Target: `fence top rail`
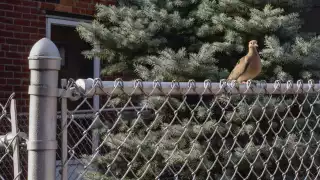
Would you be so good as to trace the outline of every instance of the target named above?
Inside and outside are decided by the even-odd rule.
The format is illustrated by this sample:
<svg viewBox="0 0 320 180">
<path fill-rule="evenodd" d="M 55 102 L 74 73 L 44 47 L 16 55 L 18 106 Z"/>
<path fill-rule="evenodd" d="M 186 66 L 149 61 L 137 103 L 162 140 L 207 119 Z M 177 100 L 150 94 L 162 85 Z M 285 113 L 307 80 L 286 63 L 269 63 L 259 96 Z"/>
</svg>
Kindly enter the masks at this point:
<svg viewBox="0 0 320 180">
<path fill-rule="evenodd" d="M 185 82 L 180 82 L 172 81 L 174 82 L 146 81 L 137 80 L 131 81 L 122 81 L 121 79 L 117 79 L 114 81 L 102 81 L 99 79 L 93 79 L 89 78 L 87 79 L 69 80 L 69 84 L 67 88 L 77 89 L 83 96 L 90 97 L 94 95 L 100 95 L 124 93 L 135 95 L 139 95 L 143 94 L 148 95 L 182 95 L 180 94 L 189 95 L 215 95 L 224 93 L 235 94 L 314 94 L 320 92 L 320 83 L 316 83 L 312 80 L 309 80 L 308 83 L 304 83 L 300 80 L 296 82 L 288 81 L 286 83 L 282 83 L 278 80 L 273 83 L 267 83 L 264 81 L 249 81 L 245 83 L 237 83 L 234 81 L 221 80 L 220 82 L 211 82 L 207 80 L 203 82 L 196 82 L 192 80 Z"/>
</svg>

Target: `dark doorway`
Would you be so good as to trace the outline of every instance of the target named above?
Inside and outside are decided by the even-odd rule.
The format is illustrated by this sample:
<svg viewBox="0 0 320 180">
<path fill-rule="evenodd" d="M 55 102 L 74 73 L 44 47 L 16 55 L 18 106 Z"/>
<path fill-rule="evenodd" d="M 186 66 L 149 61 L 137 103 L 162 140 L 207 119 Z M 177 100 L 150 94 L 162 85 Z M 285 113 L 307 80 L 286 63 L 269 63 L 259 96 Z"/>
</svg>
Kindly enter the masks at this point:
<svg viewBox="0 0 320 180">
<path fill-rule="evenodd" d="M 93 60 L 88 60 L 82 55 L 82 51 L 91 49 L 90 45 L 81 39 L 78 33 L 74 27 L 58 25 L 51 25 L 51 40 L 55 43 L 59 50 L 62 58 L 62 64 L 61 69 L 59 72 L 59 81 L 62 79 L 68 79 L 72 78 L 73 80 L 82 79 L 92 78 L 94 74 L 94 69 Z M 91 153 L 92 145 L 92 141 L 91 132 L 82 139 L 84 131 L 89 127 L 92 122 L 92 117 L 88 118 L 83 114 L 91 114 L 93 113 L 84 113 L 78 110 L 92 110 L 93 100 L 92 98 L 81 98 L 80 100 L 76 101 L 67 100 L 67 107 L 69 111 L 73 111 L 77 108 L 77 112 L 79 116 L 72 120 L 68 116 L 68 125 L 67 129 L 69 130 L 67 135 L 68 147 L 74 147 L 73 151 L 78 155 L 81 155 L 85 153 Z M 61 117 L 58 112 L 57 125 L 57 140 L 59 145 L 57 151 L 57 164 L 61 165 L 61 145 L 62 142 L 61 137 L 61 133 L 66 127 L 61 128 Z M 58 101 L 58 106 L 57 104 L 58 111 L 61 111 L 61 101 Z M 61 82 L 59 82 L 59 87 L 61 87 Z M 71 158 L 70 154 L 68 154 L 68 158 Z M 72 165 L 69 165 L 70 170 Z M 80 105 L 80 108 L 77 107 Z M 85 103 L 81 102 L 85 101 Z"/>
<path fill-rule="evenodd" d="M 82 55 L 82 51 L 91 49 L 90 45 L 81 39 L 78 33 L 74 27 L 65 26 L 59 25 L 52 25 L 51 30 L 51 40 L 55 43 L 59 50 L 62 58 L 62 64 L 61 69 L 59 72 L 59 87 L 61 87 L 60 80 L 64 78 L 69 79 L 71 78 L 75 80 L 80 78 L 84 79 L 88 78 L 92 78 L 94 74 L 93 65 L 93 60 L 88 60 Z M 68 101 L 68 110 L 72 110 L 78 106 L 82 100 L 77 101 Z M 80 109 L 84 109 L 88 110 L 90 107 L 85 102 Z M 92 99 L 88 99 L 88 101 L 92 105 L 93 101 Z M 59 103 L 58 108 L 60 112 L 60 105 Z"/>
</svg>

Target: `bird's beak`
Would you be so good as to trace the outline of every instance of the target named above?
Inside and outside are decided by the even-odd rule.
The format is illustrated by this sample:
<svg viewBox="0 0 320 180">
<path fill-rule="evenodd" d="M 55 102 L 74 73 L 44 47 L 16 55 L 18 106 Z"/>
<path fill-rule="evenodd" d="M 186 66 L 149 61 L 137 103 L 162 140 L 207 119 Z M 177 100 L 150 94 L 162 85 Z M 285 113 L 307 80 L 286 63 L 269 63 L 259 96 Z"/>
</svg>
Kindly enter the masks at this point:
<svg viewBox="0 0 320 180">
<path fill-rule="evenodd" d="M 253 45 L 256 47 L 259 47 L 258 44 Z"/>
</svg>

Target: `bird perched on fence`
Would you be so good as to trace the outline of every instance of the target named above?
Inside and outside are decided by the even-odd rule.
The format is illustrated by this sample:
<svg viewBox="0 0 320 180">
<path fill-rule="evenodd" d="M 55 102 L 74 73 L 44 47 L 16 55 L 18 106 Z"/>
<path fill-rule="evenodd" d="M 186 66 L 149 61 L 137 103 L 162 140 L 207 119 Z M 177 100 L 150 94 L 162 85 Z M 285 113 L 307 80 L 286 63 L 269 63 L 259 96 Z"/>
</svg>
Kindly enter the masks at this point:
<svg viewBox="0 0 320 180">
<path fill-rule="evenodd" d="M 258 44 L 256 40 L 250 40 L 248 46 L 249 50 L 248 51 L 247 55 L 246 55 L 240 59 L 232 71 L 227 79 L 230 80 L 235 80 L 240 83 L 254 78 L 260 74 L 261 70 L 261 60 L 259 54 L 257 50 Z"/>
<path fill-rule="evenodd" d="M 250 40 L 248 44 L 248 52 L 245 56 L 240 59 L 232 71 L 227 79 L 227 81 L 236 80 L 236 82 L 241 83 L 246 82 L 244 81 L 250 80 L 258 76 L 261 71 L 261 60 L 259 54 L 257 50 L 258 44 L 256 40 Z M 222 94 L 218 99 L 223 102 L 227 102 L 231 99 L 224 94 Z"/>
</svg>

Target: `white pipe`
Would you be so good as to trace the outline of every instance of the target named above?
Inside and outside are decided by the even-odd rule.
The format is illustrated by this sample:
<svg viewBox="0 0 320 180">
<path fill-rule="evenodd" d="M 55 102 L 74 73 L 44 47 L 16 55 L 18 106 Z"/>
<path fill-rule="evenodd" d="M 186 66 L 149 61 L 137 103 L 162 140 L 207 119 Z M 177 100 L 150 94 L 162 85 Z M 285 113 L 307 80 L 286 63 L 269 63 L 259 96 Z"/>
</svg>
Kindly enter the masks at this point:
<svg viewBox="0 0 320 180">
<path fill-rule="evenodd" d="M 314 93 L 318 93 L 320 90 L 320 84 L 300 84 L 292 83 L 294 84 L 280 83 L 258 83 L 250 87 L 246 84 L 239 84 L 238 87 L 233 87 L 229 85 L 221 86 L 221 83 L 195 82 L 182 82 L 178 83 L 166 82 L 145 82 L 125 81 L 101 81 L 102 87 L 94 87 L 94 79 L 78 79 L 76 82 L 77 86 L 87 95 L 85 96 L 91 97 L 94 95 L 104 95 L 112 93 L 115 94 L 119 93 L 136 94 L 150 94 L 154 95 L 175 94 L 186 94 L 190 95 L 195 94 L 204 94 L 208 95 L 225 93 L 227 92 L 231 94 L 256 94 L 260 93 L 267 94 L 291 94 Z"/>
<path fill-rule="evenodd" d="M 100 78 L 100 59 L 97 57 L 95 57 L 94 60 L 94 78 Z M 98 110 L 99 108 L 99 96 L 94 96 L 93 102 L 93 106 L 95 110 Z"/>
<path fill-rule="evenodd" d="M 92 151 L 94 152 L 99 145 L 99 133 L 98 129 L 93 129 L 92 132 Z M 94 60 L 94 78 L 100 78 L 100 59 L 97 57 L 95 57 Z M 98 97 L 97 95 L 93 97 L 93 107 L 95 111 L 98 111 L 100 109 L 99 105 L 100 107 L 99 95 Z"/>
</svg>

